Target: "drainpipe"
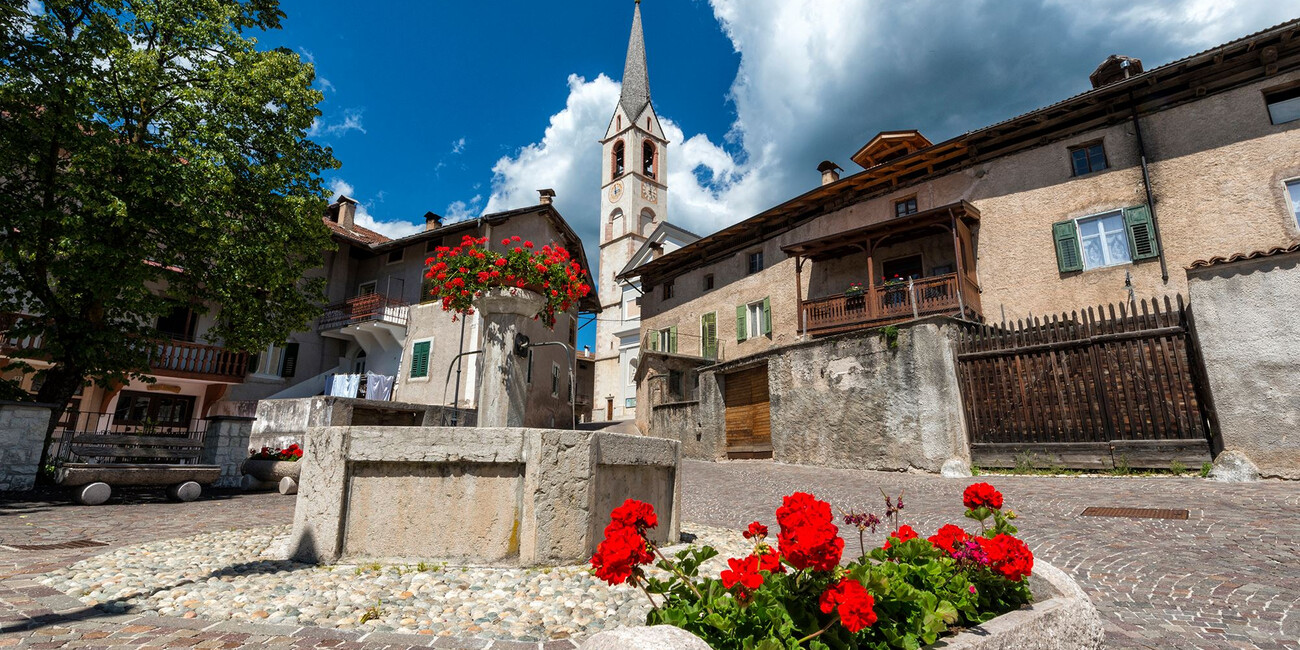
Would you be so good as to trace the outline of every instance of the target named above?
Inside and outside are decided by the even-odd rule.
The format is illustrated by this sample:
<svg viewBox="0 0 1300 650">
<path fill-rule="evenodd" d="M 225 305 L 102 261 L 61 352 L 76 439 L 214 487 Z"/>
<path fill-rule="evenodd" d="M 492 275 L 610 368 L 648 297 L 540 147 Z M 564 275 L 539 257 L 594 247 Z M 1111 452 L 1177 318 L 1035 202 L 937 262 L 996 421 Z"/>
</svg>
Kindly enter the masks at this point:
<svg viewBox="0 0 1300 650">
<path fill-rule="evenodd" d="M 1169 274 L 1165 254 L 1165 249 L 1162 243 L 1161 234 L 1154 204 L 1147 159 L 1140 122 L 1134 101 L 1132 91 L 1129 91 L 1129 97 L 1132 117 L 1141 165 L 1142 175 L 1147 205 L 1149 209 L 1157 247 L 1159 251 L 1159 258 L 1163 282 L 1167 284 L 1169 280 Z"/>
</svg>

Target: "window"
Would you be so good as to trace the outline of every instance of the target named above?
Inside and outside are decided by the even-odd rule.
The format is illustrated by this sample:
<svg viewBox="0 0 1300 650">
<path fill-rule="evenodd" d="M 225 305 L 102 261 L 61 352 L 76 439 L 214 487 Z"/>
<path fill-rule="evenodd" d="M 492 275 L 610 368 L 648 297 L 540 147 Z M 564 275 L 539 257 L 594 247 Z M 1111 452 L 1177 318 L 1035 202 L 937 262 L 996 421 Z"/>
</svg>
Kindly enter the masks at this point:
<svg viewBox="0 0 1300 650">
<path fill-rule="evenodd" d="M 740 342 L 752 338 L 771 334 L 771 316 L 770 299 L 764 298 L 763 300 L 741 305 L 736 307 L 737 331 L 737 341 Z"/>
<path fill-rule="evenodd" d="M 668 383 L 669 399 L 676 401 L 684 400 L 684 377 L 682 372 L 677 370 L 669 370 L 668 379 Z"/>
<path fill-rule="evenodd" d="M 655 351 L 661 351 L 669 353 L 677 353 L 677 335 L 676 326 L 657 330 L 652 336 L 650 341 L 651 349 Z"/>
<path fill-rule="evenodd" d="M 654 144 L 647 140 L 643 146 L 643 174 L 649 178 L 654 179 L 656 166 L 656 148 Z"/>
<path fill-rule="evenodd" d="M 612 167 L 612 175 L 615 177 L 622 175 L 625 169 L 625 147 L 623 141 L 620 140 L 614 144 L 611 163 Z"/>
<path fill-rule="evenodd" d="M 763 270 L 763 253 L 761 251 L 748 254 L 748 259 L 747 274 L 754 274 Z"/>
<path fill-rule="evenodd" d="M 270 345 L 258 354 L 257 359 L 257 364 L 253 372 L 258 375 L 280 377 L 284 354 L 285 349 L 277 345 Z"/>
<path fill-rule="evenodd" d="M 663 300 L 667 300 L 673 298 L 674 281 L 670 280 L 664 282 L 661 289 L 661 296 Z"/>
<path fill-rule="evenodd" d="M 708 359 L 717 359 L 718 346 L 717 335 L 717 323 L 716 312 L 711 312 L 701 316 L 701 330 L 700 334 L 701 340 L 701 357 Z"/>
<path fill-rule="evenodd" d="M 1284 90 L 1266 91 L 1264 95 L 1270 118 L 1271 124 L 1282 124 L 1300 119 L 1300 84 Z"/>
<path fill-rule="evenodd" d="M 368 295 L 376 293 L 377 287 L 377 281 L 368 281 L 358 285 L 357 295 L 360 296 Z"/>
<path fill-rule="evenodd" d="M 387 264 L 393 264 L 401 262 L 404 256 L 404 248 L 399 248 L 390 251 L 387 257 Z"/>
<path fill-rule="evenodd" d="M 1154 228 L 1149 208 L 1144 204 L 1112 212 L 1056 223 L 1053 228 L 1059 271 L 1066 272 L 1088 270 L 1159 257 Z"/>
<path fill-rule="evenodd" d="M 1105 170 L 1108 166 L 1102 142 L 1094 142 L 1069 149 L 1074 176 L 1080 176 L 1094 172 Z"/>
<path fill-rule="evenodd" d="M 714 274 L 706 274 L 703 278 L 703 291 L 708 291 L 714 288 Z"/>
<path fill-rule="evenodd" d="M 559 393 L 560 378 L 560 367 L 556 364 L 553 363 L 552 367 L 551 390 L 552 397 L 558 397 Z"/>
<path fill-rule="evenodd" d="M 159 333 L 167 336 L 174 340 L 194 342 L 197 320 L 195 313 L 186 306 L 178 302 L 172 301 L 172 306 L 169 313 L 158 318 L 156 324 L 156 329 Z"/>
<path fill-rule="evenodd" d="M 913 214 L 918 211 L 917 198 L 914 196 L 896 201 L 894 205 L 895 209 L 896 217 L 901 217 Z"/>
<path fill-rule="evenodd" d="M 1298 225 L 1300 225 L 1300 179 L 1294 179 L 1286 182 L 1287 194 L 1291 211 Z"/>
<path fill-rule="evenodd" d="M 421 340 L 413 343 L 409 378 L 427 378 L 429 375 L 429 366 L 432 340 Z"/>
<path fill-rule="evenodd" d="M 617 208 L 611 212 L 609 222 L 606 231 L 606 241 L 622 235 L 623 223 L 623 211 Z"/>
</svg>

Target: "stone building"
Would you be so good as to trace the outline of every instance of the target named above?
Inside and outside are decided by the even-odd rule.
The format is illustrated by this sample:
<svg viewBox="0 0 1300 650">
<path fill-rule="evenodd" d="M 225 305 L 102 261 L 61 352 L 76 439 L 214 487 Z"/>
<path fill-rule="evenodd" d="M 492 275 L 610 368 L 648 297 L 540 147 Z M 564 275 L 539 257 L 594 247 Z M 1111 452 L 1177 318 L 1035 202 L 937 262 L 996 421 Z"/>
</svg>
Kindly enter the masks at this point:
<svg viewBox="0 0 1300 650">
<path fill-rule="evenodd" d="M 1037 110 L 934 144 L 918 131 L 882 131 L 851 157 L 862 169 L 841 179 L 839 166 L 829 161 L 818 167 L 822 183 L 801 195 L 635 268 L 642 285 L 642 333 L 699 331 L 699 338 L 668 351 L 643 346 L 638 393 L 643 405 L 662 404 L 673 413 L 725 400 L 725 418 L 687 417 L 698 441 L 734 431 L 738 440 L 781 419 L 778 395 L 789 378 L 769 376 L 767 359 L 833 334 L 867 330 L 931 315 L 999 322 L 1146 297 L 1187 296 L 1187 280 L 1181 270 L 1195 260 L 1226 251 L 1259 250 L 1300 241 L 1295 204 L 1300 195 L 1300 42 L 1292 38 L 1300 21 L 1292 21 L 1147 71 L 1137 59 L 1110 57 L 1091 74 L 1093 89 Z M 683 436 L 683 427 L 651 426 L 657 414 L 641 409 L 637 425 L 657 435 Z M 776 447 L 780 461 L 780 441 L 749 441 L 754 450 Z"/>
<path fill-rule="evenodd" d="M 596 420 L 622 420 L 635 418 L 637 397 L 634 378 L 640 343 L 640 286 L 635 273 L 633 260 L 647 260 L 693 241 L 697 236 L 666 224 L 667 192 L 667 140 L 651 102 L 639 3 L 635 5 L 620 98 L 602 141 L 600 267 L 597 290 L 603 316 L 597 321 L 594 406 L 593 415 Z"/>
</svg>

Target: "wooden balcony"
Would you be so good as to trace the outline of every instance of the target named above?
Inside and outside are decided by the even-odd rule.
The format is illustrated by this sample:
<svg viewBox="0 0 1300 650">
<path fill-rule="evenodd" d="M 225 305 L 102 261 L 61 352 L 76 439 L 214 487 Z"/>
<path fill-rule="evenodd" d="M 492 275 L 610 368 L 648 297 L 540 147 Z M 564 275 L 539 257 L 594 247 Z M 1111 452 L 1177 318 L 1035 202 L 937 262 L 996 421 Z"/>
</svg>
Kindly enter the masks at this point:
<svg viewBox="0 0 1300 650">
<path fill-rule="evenodd" d="M 353 297 L 346 301 L 327 306 L 318 321 L 317 331 L 322 332 L 370 322 L 386 323 L 404 327 L 408 322 L 409 302 L 376 293 Z"/>
<path fill-rule="evenodd" d="M 807 300 L 801 304 L 806 332 L 812 335 L 824 335 L 857 329 L 882 326 L 928 315 L 947 314 L 954 315 L 961 314 L 976 320 L 980 314 L 979 292 L 974 282 L 957 272 L 900 283 L 876 287 L 856 296 L 842 294 Z"/>
<path fill-rule="evenodd" d="M 229 383 L 242 383 L 248 371 L 249 354 L 217 346 L 178 340 L 152 339 L 144 342 L 149 359 L 149 367 L 154 375 Z M 30 318 L 22 315 L 5 314 L 0 316 L 0 354 L 11 355 L 18 352 L 25 352 L 25 358 L 42 359 L 40 337 L 17 338 L 8 336 L 8 329 L 20 318 Z"/>
</svg>

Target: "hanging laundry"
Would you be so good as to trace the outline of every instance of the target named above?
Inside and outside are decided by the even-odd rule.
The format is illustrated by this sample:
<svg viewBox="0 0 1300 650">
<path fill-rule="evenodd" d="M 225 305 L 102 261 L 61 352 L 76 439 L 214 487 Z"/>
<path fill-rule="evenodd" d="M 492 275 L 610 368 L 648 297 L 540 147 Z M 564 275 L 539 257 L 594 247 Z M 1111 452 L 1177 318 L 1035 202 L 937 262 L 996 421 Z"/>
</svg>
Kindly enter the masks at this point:
<svg viewBox="0 0 1300 650">
<path fill-rule="evenodd" d="M 327 394 L 332 396 L 356 398 L 360 383 L 360 374 L 337 374 L 332 377 L 332 381 L 329 390 Z"/>
<path fill-rule="evenodd" d="M 367 388 L 367 399 L 386 401 L 390 399 L 392 390 L 394 385 L 395 377 L 383 375 L 371 372 L 367 372 L 366 382 Z"/>
</svg>

